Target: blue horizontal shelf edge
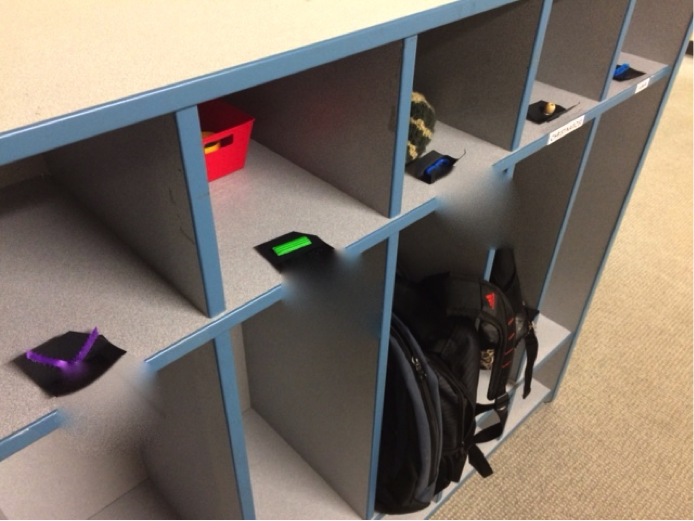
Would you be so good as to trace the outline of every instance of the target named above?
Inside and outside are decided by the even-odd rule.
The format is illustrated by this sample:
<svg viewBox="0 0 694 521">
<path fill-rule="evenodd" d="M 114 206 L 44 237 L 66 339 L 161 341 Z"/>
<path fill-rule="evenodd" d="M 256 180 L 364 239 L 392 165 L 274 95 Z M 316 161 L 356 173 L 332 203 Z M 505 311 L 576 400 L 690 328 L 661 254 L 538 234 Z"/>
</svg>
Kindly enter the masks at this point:
<svg viewBox="0 0 694 521">
<path fill-rule="evenodd" d="M 52 432 L 64 424 L 65 418 L 59 410 L 55 410 L 8 436 L 0 441 L 0 462 Z"/>
<path fill-rule="evenodd" d="M 214 340 L 237 325 L 281 300 L 284 294 L 283 286 L 279 285 L 239 307 L 211 320 L 211 322 L 184 338 L 165 348 L 144 360 L 149 371 L 156 372 L 208 342 Z M 345 250 L 346 254 L 356 256 L 394 235 L 406 227 L 437 209 L 440 202 L 434 198 L 416 208 L 394 219 L 378 230 L 348 246 Z M 26 447 L 61 426 L 65 420 L 58 409 L 4 438 L 0 442 L 0 461 L 12 454 Z"/>
<path fill-rule="evenodd" d="M 284 292 L 282 286 L 279 285 L 236 309 L 216 319 L 197 331 L 153 355 L 145 360 L 150 370 L 157 371 L 169 364 L 189 353 L 206 342 L 213 340 L 236 325 L 240 323 L 282 299 Z"/>
<path fill-rule="evenodd" d="M 418 34 L 435 27 L 518 1 L 514 0 L 460 0 L 431 10 L 413 14 L 376 26 L 363 29 L 322 42 L 291 50 L 262 59 L 124 98 L 0 133 L 0 165 L 5 164 L 139 122 L 196 105 L 202 102 L 235 92 Z"/>
<path fill-rule="evenodd" d="M 388 223 L 377 230 L 353 243 L 345 248 L 345 253 L 349 256 L 356 256 L 360 255 L 372 247 L 382 242 L 392 235 L 401 231 L 408 226 L 438 209 L 440 204 L 438 198 L 433 198 L 416 208 L 393 219 Z"/>
<path fill-rule="evenodd" d="M 145 362 L 151 371 L 157 371 L 195 349 L 206 342 L 210 341 L 268 307 L 282 299 L 284 289 L 279 285 L 236 309 L 229 311 L 195 332 L 146 359 Z M 406 227 L 437 209 L 439 204 L 438 200 L 434 198 L 414 209 L 394 219 L 379 229 L 345 248 L 345 253 L 349 256 L 357 256 L 402 230 Z"/>
</svg>

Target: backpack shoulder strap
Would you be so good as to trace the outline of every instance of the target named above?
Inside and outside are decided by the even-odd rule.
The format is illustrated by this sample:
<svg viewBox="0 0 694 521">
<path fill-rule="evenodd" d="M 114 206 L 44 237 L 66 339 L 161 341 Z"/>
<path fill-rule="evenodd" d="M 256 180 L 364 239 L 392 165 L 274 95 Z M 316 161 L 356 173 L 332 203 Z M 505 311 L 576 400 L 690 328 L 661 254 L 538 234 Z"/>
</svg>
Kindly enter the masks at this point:
<svg viewBox="0 0 694 521">
<path fill-rule="evenodd" d="M 515 318 L 510 303 L 502 291 L 497 287 L 489 282 L 453 276 L 433 281 L 439 287 L 437 291 L 445 307 L 448 316 L 466 316 L 481 321 L 479 327 L 485 330 L 483 336 L 492 344 L 487 347 L 495 349 L 494 361 L 492 366 L 490 382 L 487 394 L 488 400 L 496 400 L 506 393 L 506 387 L 510 374 L 514 354 L 516 330 L 515 325 Z"/>
<path fill-rule="evenodd" d="M 434 298 L 444 308 L 448 316 L 461 316 L 479 320 L 479 328 L 484 330 L 482 338 L 495 352 L 487 395 L 487 399 L 494 402 L 490 404 L 476 404 L 476 415 L 494 408 L 500 422 L 477 433 L 474 438 L 474 443 L 479 443 L 500 437 L 504 430 L 508 415 L 509 397 L 506 390 L 514 355 L 516 328 L 513 310 L 507 298 L 499 288 L 488 282 L 444 273 L 428 277 L 423 283 Z M 476 458 L 472 455 L 471 462 Z"/>
<path fill-rule="evenodd" d="M 524 378 L 523 399 L 530 394 L 534 366 L 538 353 L 538 342 L 535 332 L 533 322 L 539 312 L 527 307 L 522 295 L 514 254 L 512 248 L 501 248 L 495 253 L 490 280 L 501 289 L 508 298 L 516 317 L 518 338 L 523 341 L 526 357 L 526 364 Z"/>
</svg>

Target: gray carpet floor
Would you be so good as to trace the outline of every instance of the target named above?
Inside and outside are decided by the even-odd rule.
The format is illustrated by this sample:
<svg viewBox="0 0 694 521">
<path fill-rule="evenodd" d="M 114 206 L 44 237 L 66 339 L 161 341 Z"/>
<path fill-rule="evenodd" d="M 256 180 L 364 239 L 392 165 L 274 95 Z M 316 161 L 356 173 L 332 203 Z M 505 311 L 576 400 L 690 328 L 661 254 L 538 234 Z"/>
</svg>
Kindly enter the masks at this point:
<svg viewBox="0 0 694 521">
<path fill-rule="evenodd" d="M 490 459 L 496 473 L 485 481 L 475 474 L 434 514 L 436 519 L 692 519 L 693 420 L 692 343 L 693 314 L 692 279 L 692 57 L 686 55 L 602 276 L 557 398 L 530 417 Z"/>
</svg>

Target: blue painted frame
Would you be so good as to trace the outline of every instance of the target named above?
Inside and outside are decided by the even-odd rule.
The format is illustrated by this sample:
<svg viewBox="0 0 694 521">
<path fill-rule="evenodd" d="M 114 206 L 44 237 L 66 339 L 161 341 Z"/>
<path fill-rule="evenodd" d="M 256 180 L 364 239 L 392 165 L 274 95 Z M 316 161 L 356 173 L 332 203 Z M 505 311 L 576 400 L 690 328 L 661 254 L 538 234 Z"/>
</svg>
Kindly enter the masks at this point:
<svg viewBox="0 0 694 521">
<path fill-rule="evenodd" d="M 0 165 L 8 163 L 148 119 L 187 108 L 208 100 L 213 99 L 386 44 L 409 37 L 440 25 L 464 18 L 514 2 L 519 0 L 491 0 L 484 2 L 460 0 L 449 4 L 317 43 L 216 72 L 78 111 L 23 127 L 0 133 Z"/>
<path fill-rule="evenodd" d="M 405 113 L 409 113 L 409 88 L 411 92 L 416 47 L 416 34 L 518 0 L 493 0 L 489 2 L 459 0 L 445 6 L 253 62 L 40 122 L 0 134 L 0 165 L 165 114 L 175 113 L 191 203 L 209 311 L 212 317 L 225 311 L 214 225 L 199 143 L 190 137 L 199 133 L 196 104 L 205 101 L 402 39 L 404 46 L 390 211 L 392 219 L 383 227 L 346 248 L 348 254 L 357 255 L 383 241 L 388 241 L 384 295 L 385 301 L 378 360 L 371 467 L 369 473 L 368 514 L 373 516 L 388 338 L 399 234 L 401 230 L 437 209 L 440 203 L 434 198 L 404 215 L 400 215 L 403 185 Z M 156 371 L 209 341 L 214 341 L 239 494 L 244 517 L 253 518 L 254 510 L 229 329 L 282 299 L 284 290 L 278 286 L 248 303 L 212 320 L 209 324 L 145 360 L 150 369 Z M 669 76 L 667 85 L 629 190 L 571 342 L 565 363 L 549 400 L 556 396 L 610 251 L 668 98 L 692 31 L 692 19 L 676 63 L 649 76 L 652 83 Z M 65 417 L 56 409 L 0 441 L 0 462 L 63 425 Z M 586 147 L 567 213 L 571 210 L 576 190 L 602 113 L 635 94 L 635 86 L 605 100 L 585 113 L 586 120 L 595 119 Z M 516 163 L 547 145 L 544 137 L 517 150 L 524 122 L 524 109 L 522 105 L 512 149 L 516 150 L 493 166 L 496 171 L 512 171 Z M 544 0 L 523 100 L 528 102 L 551 7 L 551 0 Z M 617 45 L 616 60 L 636 0 L 631 1 Z M 566 217 L 558 240 L 563 240 Z M 610 78 L 602 95 L 606 99 Z M 552 258 L 549 273 L 553 270 L 556 257 Z"/>
<path fill-rule="evenodd" d="M 255 519 L 255 513 L 250 474 L 243 427 L 242 414 L 238 392 L 234 360 L 230 332 L 228 331 L 214 339 L 215 350 L 218 372 L 230 442 L 238 496 L 242 513 L 244 519 Z"/>
<path fill-rule="evenodd" d="M 397 122 L 395 137 L 393 164 L 393 171 L 389 217 L 396 217 L 401 211 L 403 189 L 408 136 L 411 99 L 413 87 L 416 54 L 417 36 L 407 37 L 403 42 L 402 63 L 400 82 L 400 87 Z"/>
<path fill-rule="evenodd" d="M 382 425 L 383 405 L 386 381 L 386 376 L 393 298 L 397 265 L 397 256 L 399 237 L 397 232 L 387 239 L 387 247 L 385 273 L 384 304 L 377 365 L 377 373 L 373 427 L 371 467 L 369 473 L 369 483 L 367 500 L 366 519 L 373 518 L 375 511 L 375 501 L 380 444 Z"/>
<path fill-rule="evenodd" d="M 519 147 L 530 101 L 533 87 L 539 66 L 542 50 L 543 43 L 549 21 L 553 0 L 544 0 L 539 19 L 536 36 L 532 51 L 530 64 L 523 94 L 521 100 L 516 126 L 511 146 L 511 151 L 515 150 Z"/>
<path fill-rule="evenodd" d="M 603 101 L 608 98 L 609 88 L 613 78 L 613 72 L 618 62 L 619 55 L 623 46 L 623 44 L 628 32 L 629 25 L 634 9 L 637 0 L 631 0 L 626 10 L 622 25 L 621 31 L 616 43 L 615 49 L 608 74 L 605 80 L 605 84 L 599 100 Z"/>
<path fill-rule="evenodd" d="M 213 317 L 225 311 L 225 303 L 219 254 L 210 197 L 210 192 L 206 174 L 205 162 L 201 142 L 195 138 L 201 134 L 197 105 L 176 112 L 176 121 L 178 130 L 184 173 L 188 189 L 188 194 L 196 240 L 196 244 L 202 277 L 207 307 L 207 316 Z"/>
<path fill-rule="evenodd" d="M 0 441 L 0 462 L 45 436 L 49 434 L 64 424 L 65 418 L 59 410 L 55 410 L 51 412 L 10 435 Z"/>
<path fill-rule="evenodd" d="M 554 400 L 558 394 L 577 341 L 594 297 L 622 221 L 648 153 L 651 144 L 656 132 L 665 107 L 674 83 L 675 78 L 683 59 L 690 38 L 692 34 L 692 18 L 690 18 L 689 27 L 686 33 L 676 62 L 672 68 L 668 82 L 658 108 L 655 120 L 643 149 L 629 189 L 599 267 L 598 272 L 582 312 L 564 363 L 548 402 Z"/>
</svg>

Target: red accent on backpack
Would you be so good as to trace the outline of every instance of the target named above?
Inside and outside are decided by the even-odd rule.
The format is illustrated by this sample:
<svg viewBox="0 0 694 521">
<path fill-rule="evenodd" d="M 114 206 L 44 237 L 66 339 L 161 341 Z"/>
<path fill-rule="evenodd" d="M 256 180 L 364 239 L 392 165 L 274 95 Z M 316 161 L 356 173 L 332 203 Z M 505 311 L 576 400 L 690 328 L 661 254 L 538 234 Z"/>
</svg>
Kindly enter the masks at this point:
<svg viewBox="0 0 694 521">
<path fill-rule="evenodd" d="M 495 295 L 494 293 L 490 293 L 486 295 L 485 296 L 485 297 L 489 304 L 492 309 L 495 309 Z"/>
</svg>

